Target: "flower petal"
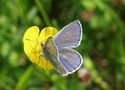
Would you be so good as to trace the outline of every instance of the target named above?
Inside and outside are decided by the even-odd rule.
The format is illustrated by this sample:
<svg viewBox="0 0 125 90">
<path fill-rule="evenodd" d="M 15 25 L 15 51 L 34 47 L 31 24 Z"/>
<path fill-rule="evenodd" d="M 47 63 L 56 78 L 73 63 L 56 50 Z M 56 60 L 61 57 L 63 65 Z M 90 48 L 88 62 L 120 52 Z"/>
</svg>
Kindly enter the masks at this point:
<svg viewBox="0 0 125 90">
<path fill-rule="evenodd" d="M 37 38 L 38 40 L 39 32 L 39 28 L 37 26 L 33 26 L 29 28 L 28 28 L 24 34 L 23 40 L 24 46 L 24 50 L 26 54 L 34 64 L 35 61 L 34 61 L 36 57 L 34 53 L 35 53 L 35 49 L 34 51 L 35 47 Z"/>
<path fill-rule="evenodd" d="M 43 29 L 42 30 L 39 37 L 39 42 L 45 43 L 45 42 L 50 36 L 54 36 L 58 31 L 56 28 L 52 27 L 47 27 Z"/>
<path fill-rule="evenodd" d="M 36 64 L 40 67 L 46 69 L 53 69 L 53 67 L 51 63 L 50 64 L 49 60 L 46 60 L 42 51 L 41 43 L 44 43 L 47 39 L 48 37 L 53 36 L 59 31 L 55 28 L 51 27 L 44 28 L 39 34 L 39 28 L 37 26 L 33 26 L 28 29 L 27 30 L 24 35 L 23 40 L 24 46 L 24 50 L 27 56 L 28 56 L 31 61 L 31 62 Z"/>
<path fill-rule="evenodd" d="M 38 40 L 40 30 L 39 29 L 37 26 L 33 26 L 29 28 L 28 28 L 24 34 L 23 40 L 24 44 L 30 41 L 36 41 L 37 38 Z"/>
</svg>

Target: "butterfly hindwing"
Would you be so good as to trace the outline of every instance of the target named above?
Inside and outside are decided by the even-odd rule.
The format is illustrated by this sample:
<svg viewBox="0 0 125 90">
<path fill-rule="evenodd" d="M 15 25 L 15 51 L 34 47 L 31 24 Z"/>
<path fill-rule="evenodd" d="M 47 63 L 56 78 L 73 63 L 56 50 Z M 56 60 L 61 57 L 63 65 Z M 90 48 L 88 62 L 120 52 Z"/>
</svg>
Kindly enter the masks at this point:
<svg viewBox="0 0 125 90">
<path fill-rule="evenodd" d="M 78 68 L 79 70 L 79 68 L 82 64 L 83 60 L 80 54 L 76 51 L 72 49 L 68 48 L 61 48 L 59 51 L 59 57 L 60 63 L 61 61 L 64 67 L 65 67 L 69 74 L 70 74 L 77 70 Z"/>
</svg>

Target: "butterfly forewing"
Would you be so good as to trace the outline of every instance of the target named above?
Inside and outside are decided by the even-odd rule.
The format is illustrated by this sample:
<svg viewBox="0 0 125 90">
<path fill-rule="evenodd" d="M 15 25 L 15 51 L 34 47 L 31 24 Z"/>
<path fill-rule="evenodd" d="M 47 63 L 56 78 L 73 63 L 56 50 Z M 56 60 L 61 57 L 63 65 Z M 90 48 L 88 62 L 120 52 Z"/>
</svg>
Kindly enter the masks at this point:
<svg viewBox="0 0 125 90">
<path fill-rule="evenodd" d="M 80 43 L 82 36 L 82 28 L 80 22 L 77 20 L 69 24 L 60 30 L 60 31 L 55 37 L 54 35 L 54 40 L 57 47 L 57 48 L 66 47 L 77 47 Z"/>
</svg>

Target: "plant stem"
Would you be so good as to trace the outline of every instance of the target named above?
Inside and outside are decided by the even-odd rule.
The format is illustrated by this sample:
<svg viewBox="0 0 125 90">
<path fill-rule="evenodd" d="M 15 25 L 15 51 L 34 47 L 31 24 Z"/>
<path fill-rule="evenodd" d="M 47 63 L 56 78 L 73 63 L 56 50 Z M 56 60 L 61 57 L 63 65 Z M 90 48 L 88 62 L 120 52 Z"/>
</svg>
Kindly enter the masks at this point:
<svg viewBox="0 0 125 90">
<path fill-rule="evenodd" d="M 30 77 L 33 71 L 33 66 L 32 65 L 28 67 L 28 68 L 20 78 L 18 82 L 17 81 L 16 90 L 24 90 L 27 84 L 28 80 Z"/>
<path fill-rule="evenodd" d="M 42 4 L 40 1 L 41 0 L 35 0 L 35 2 L 38 8 L 39 9 L 42 16 L 46 24 L 46 25 L 50 26 L 51 25 L 50 21 L 48 17 Z"/>
</svg>

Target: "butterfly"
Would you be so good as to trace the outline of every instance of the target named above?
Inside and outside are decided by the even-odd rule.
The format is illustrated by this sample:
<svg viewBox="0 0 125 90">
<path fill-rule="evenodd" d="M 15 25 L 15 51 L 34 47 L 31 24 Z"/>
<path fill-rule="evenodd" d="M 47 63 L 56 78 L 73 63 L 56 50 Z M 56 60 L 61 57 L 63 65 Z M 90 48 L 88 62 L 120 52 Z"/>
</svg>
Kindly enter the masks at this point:
<svg viewBox="0 0 125 90">
<path fill-rule="evenodd" d="M 83 59 L 81 55 L 75 50 L 72 48 L 75 48 L 79 46 L 81 42 L 82 38 L 82 28 L 81 24 L 79 20 L 75 20 L 77 21 L 74 21 L 70 23 L 61 29 L 55 36 L 51 37 L 48 38 L 44 44 L 41 44 L 41 45 L 45 58 L 50 61 L 50 62 L 55 68 L 58 72 L 64 76 L 68 76 L 66 75 L 71 74 L 80 68 L 83 62 Z"/>
</svg>

